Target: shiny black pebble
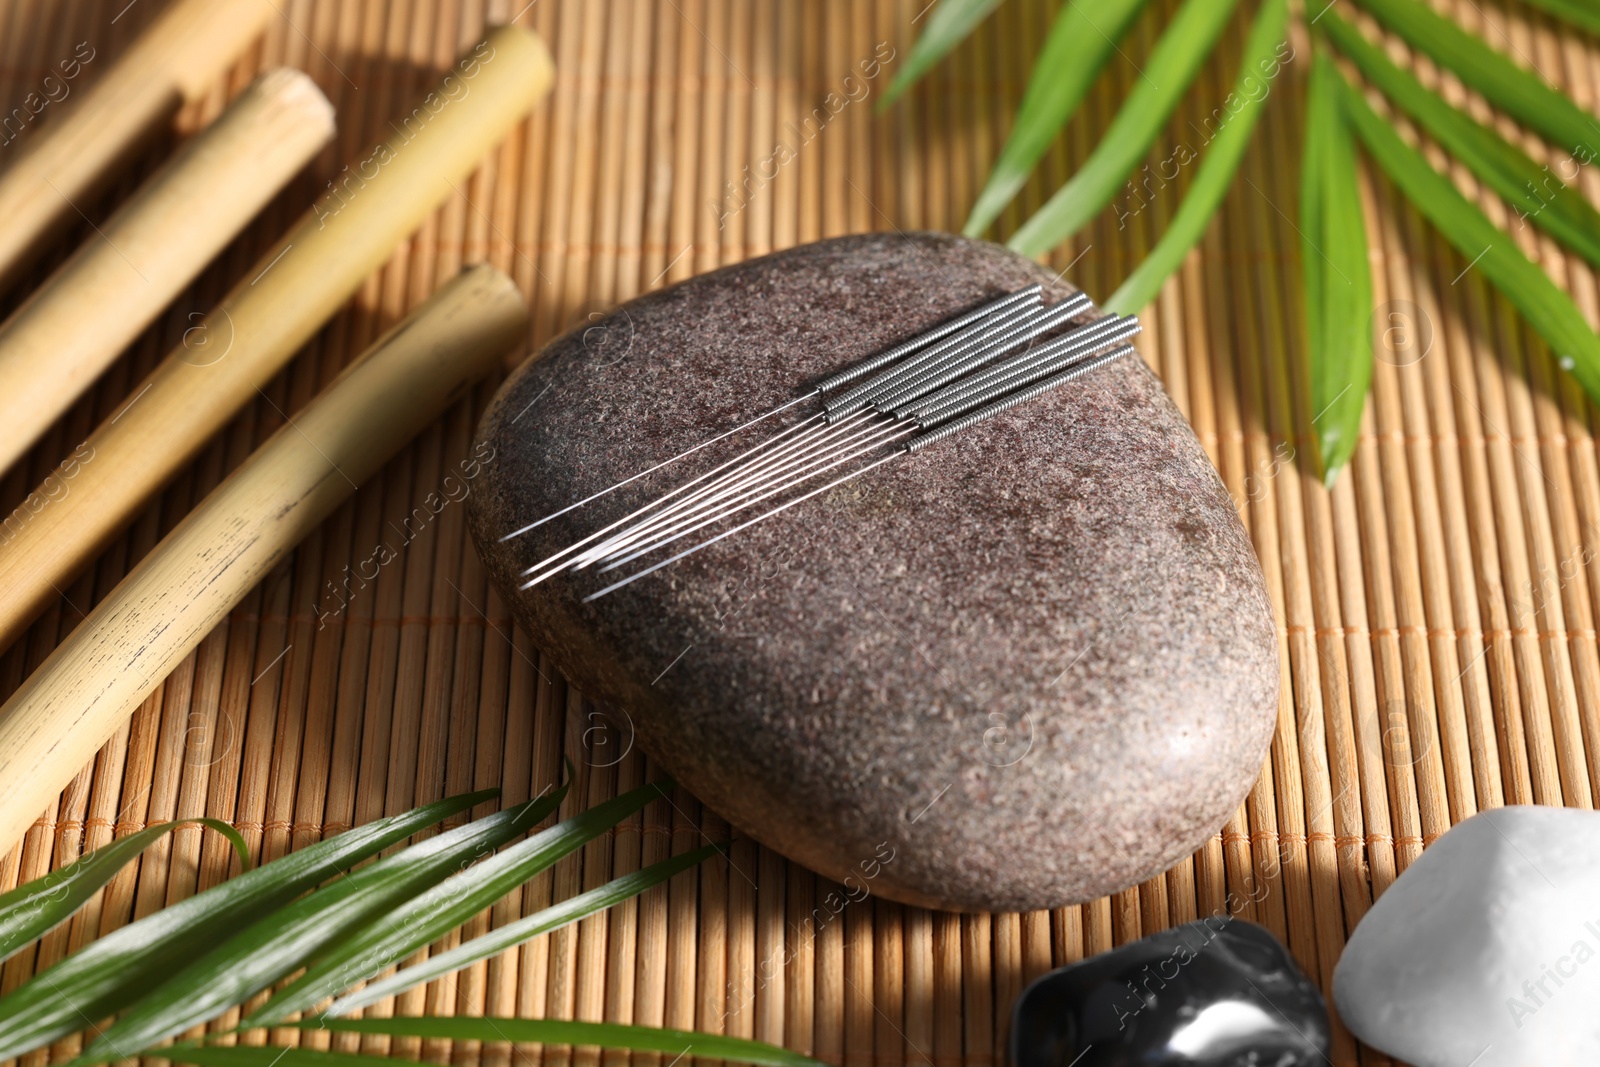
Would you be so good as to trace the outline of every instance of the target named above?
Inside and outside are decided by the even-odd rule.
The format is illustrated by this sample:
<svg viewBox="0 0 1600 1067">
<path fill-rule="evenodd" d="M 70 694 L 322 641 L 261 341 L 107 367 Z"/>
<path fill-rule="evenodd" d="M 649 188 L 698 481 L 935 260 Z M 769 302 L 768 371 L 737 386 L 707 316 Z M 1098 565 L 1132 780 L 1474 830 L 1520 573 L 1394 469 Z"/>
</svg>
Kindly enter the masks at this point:
<svg viewBox="0 0 1600 1067">
<path fill-rule="evenodd" d="M 1023 992 L 1013 1011 L 1010 1049 L 1013 1067 L 1309 1067 L 1327 1062 L 1331 1030 L 1323 999 L 1286 950 L 1265 928 L 1242 920 L 1214 918 L 1167 930 L 1041 977 Z"/>
</svg>

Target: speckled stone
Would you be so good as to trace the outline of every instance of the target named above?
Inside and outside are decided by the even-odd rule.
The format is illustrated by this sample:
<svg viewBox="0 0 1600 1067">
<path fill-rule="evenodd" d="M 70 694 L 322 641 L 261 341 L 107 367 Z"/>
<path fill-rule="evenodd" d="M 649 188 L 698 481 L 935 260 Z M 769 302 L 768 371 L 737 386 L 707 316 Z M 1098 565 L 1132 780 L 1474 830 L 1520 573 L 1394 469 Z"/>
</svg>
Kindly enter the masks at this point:
<svg viewBox="0 0 1600 1067">
<path fill-rule="evenodd" d="M 588 605 L 580 598 L 606 583 L 587 571 L 518 591 L 517 572 L 700 470 L 704 454 L 505 543 L 499 537 L 796 395 L 810 382 L 996 295 L 1038 281 L 1052 302 L 1074 291 L 1038 265 L 991 244 L 921 233 L 844 237 L 745 262 L 639 298 L 559 338 L 505 382 L 479 428 L 481 454 L 492 454 L 470 498 L 472 531 L 490 574 L 538 645 L 581 690 L 628 713 L 642 747 L 716 812 L 766 845 L 862 893 L 951 910 L 1029 910 L 1089 900 L 1150 878 L 1198 848 L 1234 811 L 1259 771 L 1275 721 L 1278 679 L 1275 632 L 1259 566 L 1224 488 L 1188 426 L 1143 362 L 1127 358 L 914 456 L 897 461 Z"/>
</svg>

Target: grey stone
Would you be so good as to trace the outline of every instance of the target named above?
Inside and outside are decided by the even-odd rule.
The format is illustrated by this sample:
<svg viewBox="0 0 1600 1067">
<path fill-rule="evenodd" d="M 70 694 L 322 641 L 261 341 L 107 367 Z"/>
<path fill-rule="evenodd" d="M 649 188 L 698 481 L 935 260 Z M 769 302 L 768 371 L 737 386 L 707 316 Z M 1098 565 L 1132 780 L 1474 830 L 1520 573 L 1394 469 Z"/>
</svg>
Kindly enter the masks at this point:
<svg viewBox="0 0 1600 1067">
<path fill-rule="evenodd" d="M 1159 382 L 1138 358 L 1125 359 L 913 456 L 898 460 L 590 604 L 580 600 L 607 581 L 586 570 L 519 591 L 518 572 L 720 459 L 759 439 L 753 430 L 507 542 L 501 536 L 804 392 L 808 383 L 1003 292 L 1039 281 L 1052 302 L 1074 291 L 1038 265 L 991 244 L 923 233 L 842 237 L 750 261 L 641 297 L 554 341 L 507 380 L 479 427 L 481 449 L 494 454 L 471 498 L 472 532 L 491 575 L 537 643 L 581 690 L 628 713 L 644 748 L 705 803 L 755 839 L 859 892 L 956 911 L 1039 909 L 1092 899 L 1156 875 L 1199 847 L 1234 811 L 1259 772 L 1276 719 L 1278 679 L 1276 634 L 1258 563 L 1220 479 Z"/>
</svg>

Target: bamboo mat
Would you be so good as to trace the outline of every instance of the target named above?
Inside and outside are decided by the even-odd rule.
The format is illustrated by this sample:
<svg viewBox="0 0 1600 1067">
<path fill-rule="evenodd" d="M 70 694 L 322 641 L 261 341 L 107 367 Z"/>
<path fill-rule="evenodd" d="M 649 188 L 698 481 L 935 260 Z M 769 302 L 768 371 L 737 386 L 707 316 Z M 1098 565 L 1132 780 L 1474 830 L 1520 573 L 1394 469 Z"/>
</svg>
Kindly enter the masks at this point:
<svg viewBox="0 0 1600 1067">
<path fill-rule="evenodd" d="M 1208 237 L 1149 310 L 1139 347 L 1196 429 L 1236 500 L 1258 551 L 1280 622 L 1283 694 L 1273 752 L 1247 802 L 1207 847 L 1159 879 L 1085 906 L 1029 915 L 940 915 L 871 898 L 838 910 L 835 886 L 750 842 L 638 900 L 403 997 L 390 1010 L 602 1018 L 733 1033 L 783 1044 L 847 1066 L 1000 1062 L 1009 1006 L 1024 983 L 1047 969 L 1181 921 L 1227 911 L 1269 926 L 1325 989 L 1348 930 L 1425 845 L 1476 810 L 1511 802 L 1591 807 L 1600 784 L 1600 675 L 1593 598 L 1600 589 L 1600 476 L 1588 405 L 1522 323 L 1383 180 L 1366 179 L 1381 356 L 1355 462 L 1330 493 L 1309 472 L 1299 357 L 1296 112 L 1305 62 L 1279 78 L 1250 156 Z M 96 424 L 117 411 L 134 383 L 312 199 L 487 24 L 517 17 L 547 38 L 559 66 L 555 94 L 326 330 L 0 661 L 0 696 L 8 693 L 184 512 L 375 336 L 465 263 L 487 259 L 515 276 L 534 304 L 533 346 L 621 299 L 754 254 L 852 231 L 959 227 L 1002 140 L 1052 4 L 1011 0 L 901 108 L 872 114 L 897 61 L 865 80 L 858 66 L 882 47 L 906 54 L 923 0 L 284 0 L 261 46 L 179 124 L 192 133 L 265 64 L 307 69 L 339 107 L 340 139 L 0 485 L 6 512 Z M 351 825 L 470 787 L 500 786 L 513 802 L 555 781 L 564 755 L 578 768 L 568 814 L 655 774 L 623 723 L 604 720 L 514 628 L 469 545 L 458 502 L 396 533 L 465 457 L 488 384 L 420 437 L 261 584 L 144 705 L 0 866 L 0 891 L 155 820 L 206 814 L 234 822 L 267 858 Z M 5 990 L 94 936 L 223 879 L 231 854 L 218 836 L 186 827 L 149 850 L 72 921 L 0 971 Z M 159 8 L 159 0 L 13 0 L 0 6 L 0 102 L 19 103 L 54 61 L 88 40 L 97 76 Z M 726 831 L 682 790 L 474 921 L 468 935 Z M 1108 294 L 1170 218 L 1192 167 L 1127 196 L 1053 260 L 1092 295 Z M 1441 0 L 1456 18 L 1594 109 L 1600 48 L 1519 8 Z M 1007 234 L 1088 154 L 1173 5 L 1157 2 L 1000 229 Z M 1244 26 L 1239 19 L 1151 157 L 1152 171 L 1196 134 L 1231 83 Z M 1510 219 L 1515 236 L 1600 320 L 1600 290 L 1589 268 Z M 400 552 L 334 621 L 319 627 L 311 609 L 383 540 Z M 450 1062 L 509 1064 L 511 1049 L 355 1038 L 340 1046 Z M 621 1054 L 534 1047 L 514 1055 L 549 1064 L 623 1062 Z M 172 147 L 159 144 L 106 204 L 112 203 Z M 831 92 L 846 102 L 823 123 L 805 121 Z M 1420 75 L 1460 100 L 1462 87 L 1419 63 Z M 1334 1061 L 1355 1062 L 1356 1045 L 1341 1031 Z M 1600 177 L 1589 167 L 1580 186 L 1596 198 Z"/>
</svg>

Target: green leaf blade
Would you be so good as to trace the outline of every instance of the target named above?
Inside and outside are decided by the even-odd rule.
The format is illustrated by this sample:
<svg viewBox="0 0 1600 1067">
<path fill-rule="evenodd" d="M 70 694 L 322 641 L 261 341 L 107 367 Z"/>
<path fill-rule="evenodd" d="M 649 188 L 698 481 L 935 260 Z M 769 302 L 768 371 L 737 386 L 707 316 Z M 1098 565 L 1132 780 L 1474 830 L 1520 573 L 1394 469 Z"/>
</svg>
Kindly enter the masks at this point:
<svg viewBox="0 0 1600 1067">
<path fill-rule="evenodd" d="M 534 826 L 559 806 L 568 788 L 479 819 L 405 849 L 270 913 L 166 978 L 95 1039 L 79 1059 L 86 1063 L 122 1058 L 119 1050 L 146 1048 L 214 1018 L 305 965 L 313 956 Z"/>
<path fill-rule="evenodd" d="M 936 0 L 925 27 L 913 47 L 904 66 L 890 84 L 878 106 L 879 112 L 888 107 L 971 33 L 973 29 L 997 7 L 1001 0 Z"/>
<path fill-rule="evenodd" d="M 1552 348 L 1561 366 L 1576 377 L 1592 401 L 1600 404 L 1600 341 L 1569 295 L 1563 291 L 1475 206 L 1374 112 L 1357 90 L 1339 77 L 1338 84 L 1345 111 L 1367 151 L 1406 197 L 1511 303 Z"/>
<path fill-rule="evenodd" d="M 1310 402 L 1313 413 L 1312 430 L 1317 462 L 1324 481 L 1330 485 L 1351 457 L 1358 443 L 1361 415 L 1373 370 L 1371 327 L 1372 288 L 1354 142 L 1342 108 L 1339 87 L 1343 80 L 1325 55 L 1314 58 L 1308 93 L 1302 196 L 1302 257 L 1305 267 Z"/>
<path fill-rule="evenodd" d="M 1140 76 L 1100 142 L 1083 166 L 1013 236 L 1007 246 L 1025 255 L 1041 255 L 1077 231 L 1109 203 L 1126 178 L 1146 154 L 1214 46 L 1236 4 L 1236 0 L 1185 0 L 1154 48 Z"/>
<path fill-rule="evenodd" d="M 1060 130 L 1076 111 L 1088 89 L 1136 15 L 1143 9 L 1146 0 L 1103 0 L 1099 4 L 1068 3 L 1059 10 L 1036 62 L 1011 132 L 962 231 L 969 237 L 979 237 L 1018 193 Z"/>
<path fill-rule="evenodd" d="M 618 821 L 663 795 L 663 784 L 652 783 L 589 809 L 495 855 L 425 891 L 340 943 L 274 996 L 246 1022 L 252 1026 L 269 1025 L 306 1010 L 391 966 L 463 923 L 541 871 L 615 825 Z"/>
<path fill-rule="evenodd" d="M 1101 306 L 1106 312 L 1133 315 L 1147 305 L 1199 240 L 1226 193 L 1250 140 L 1268 93 L 1255 94 L 1252 87 L 1270 83 L 1282 62 L 1280 49 L 1285 41 L 1288 17 L 1287 0 L 1263 0 L 1247 40 L 1237 81 L 1230 97 L 1244 101 L 1237 111 L 1232 112 L 1206 148 L 1200 167 L 1181 204 L 1158 243 L 1116 291 Z"/>
<path fill-rule="evenodd" d="M 1477 177 L 1509 203 L 1522 219 L 1530 221 L 1595 265 L 1600 267 L 1600 212 L 1546 167 L 1538 164 L 1524 152 L 1434 94 L 1335 13 L 1329 11 L 1318 24 L 1367 81 L 1416 120 L 1421 127 L 1450 154 L 1468 166 Z"/>
<path fill-rule="evenodd" d="M 371 1019 L 331 1019 L 295 1024 L 305 1029 L 325 1029 L 336 1032 L 460 1040 L 528 1042 L 550 1045 L 597 1045 L 602 1047 L 730 1060 L 770 1067 L 820 1067 L 819 1061 L 773 1045 L 721 1035 L 611 1023 L 511 1018 L 433 1017 L 424 1016 Z M 201 1067 L 262 1067 L 266 1065 L 215 1063 Z"/>
<path fill-rule="evenodd" d="M 1592 161 L 1600 140 L 1600 123 L 1560 92 L 1456 24 L 1416 0 L 1356 0 L 1389 29 L 1457 75 L 1489 101 L 1523 125 L 1570 153 L 1582 152 Z"/>
<path fill-rule="evenodd" d="M 498 928 L 415 965 L 403 969 L 336 1000 L 323 1014 L 330 1017 L 347 1014 L 483 960 L 531 939 L 618 904 L 693 867 L 721 851 L 717 845 L 710 845 L 669 859 L 624 876 Z"/>
<path fill-rule="evenodd" d="M 204 817 L 159 823 L 113 841 L 82 856 L 74 862 L 18 887 L 0 897 L 0 960 L 4 960 L 72 915 L 91 896 L 111 880 L 124 866 L 161 837 L 183 825 L 197 823 L 211 827 L 226 836 L 239 855 L 242 871 L 250 870 L 250 853 L 243 838 L 230 824 Z"/>
<path fill-rule="evenodd" d="M 1592 33 L 1600 34 L 1600 10 L 1589 0 L 1525 0 L 1529 5 L 1543 10 L 1555 17 Z"/>
<path fill-rule="evenodd" d="M 437 822 L 498 794 L 492 790 L 448 798 L 400 815 L 381 819 L 320 841 L 111 932 L 0 998 L 0 1060 L 17 1055 L 78 1031 L 89 1022 L 114 1013 L 145 994 L 159 978 L 244 925 L 255 922 L 330 877 Z"/>
</svg>

